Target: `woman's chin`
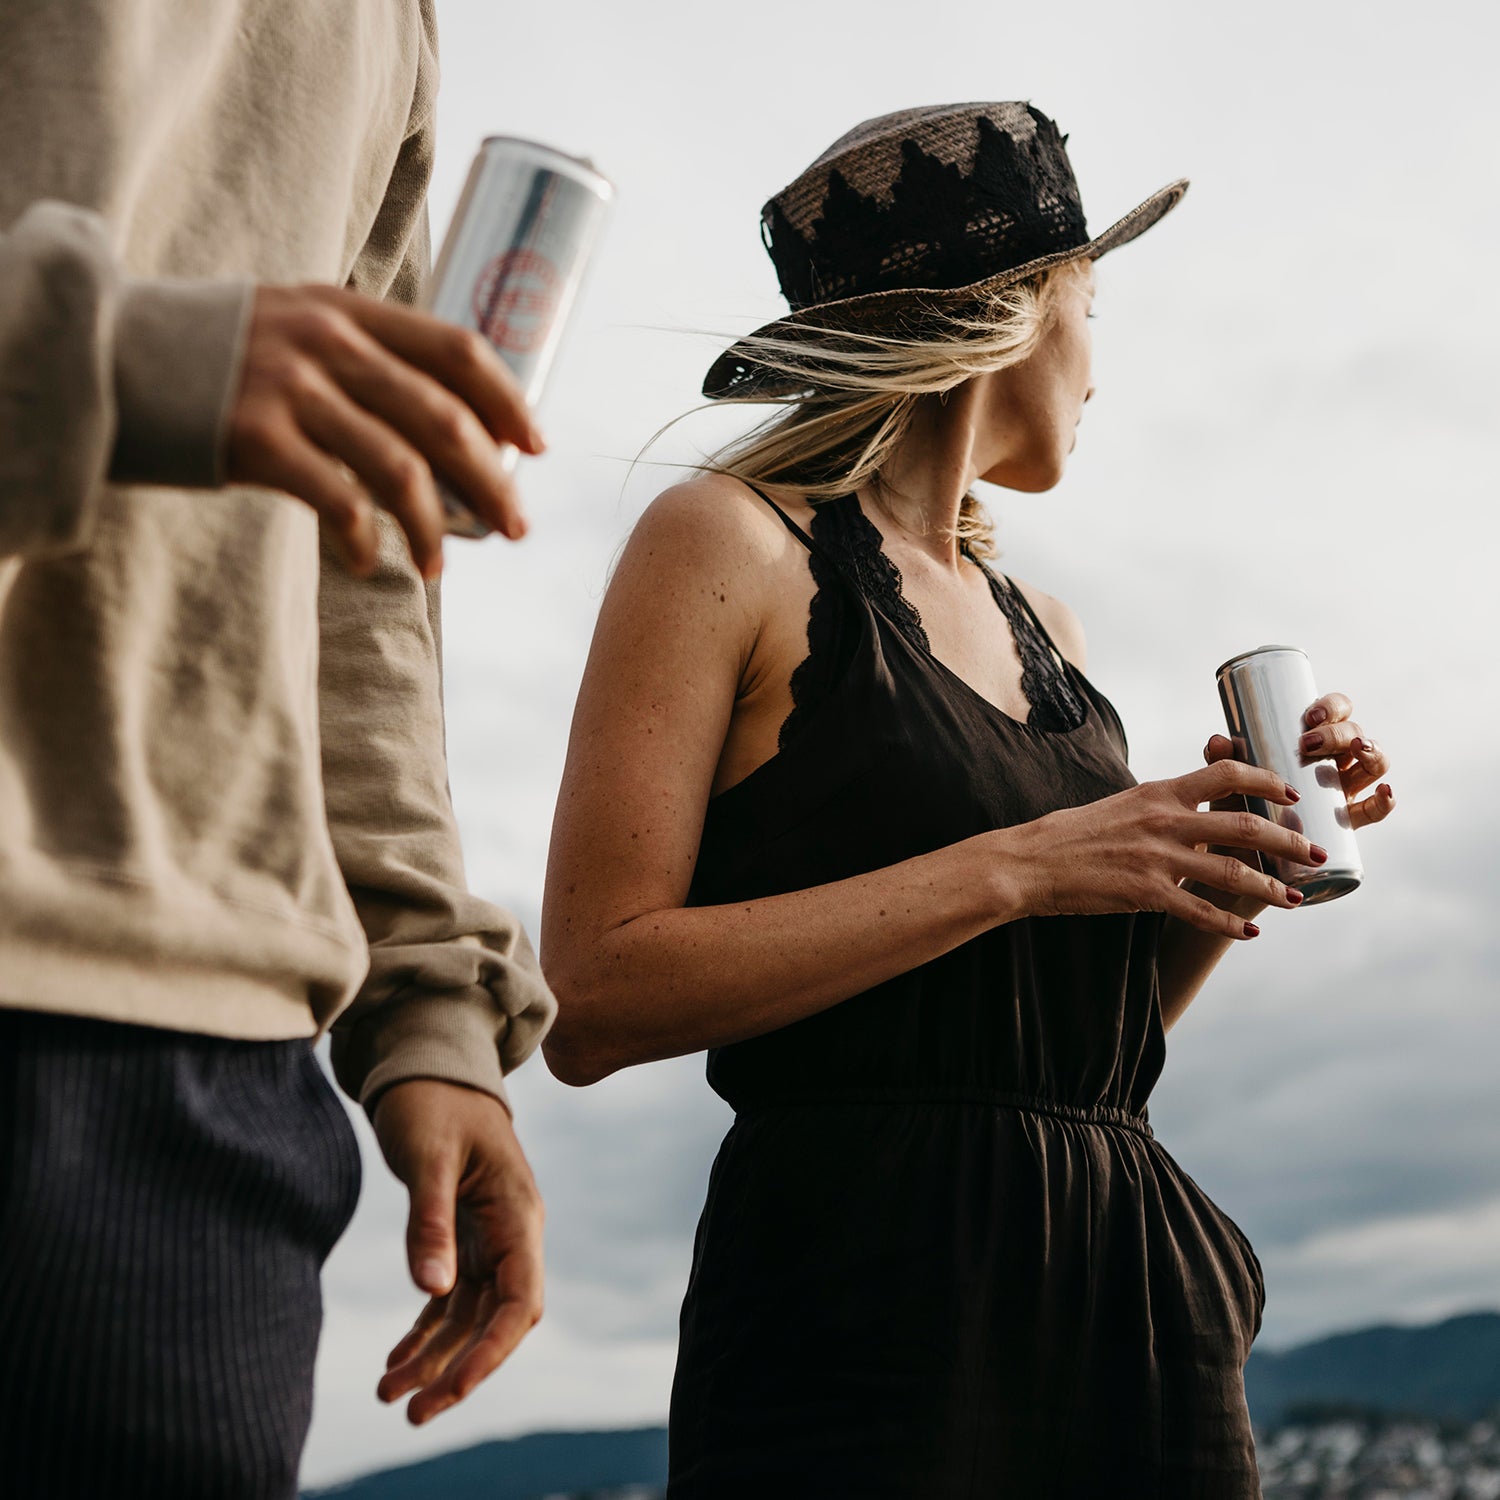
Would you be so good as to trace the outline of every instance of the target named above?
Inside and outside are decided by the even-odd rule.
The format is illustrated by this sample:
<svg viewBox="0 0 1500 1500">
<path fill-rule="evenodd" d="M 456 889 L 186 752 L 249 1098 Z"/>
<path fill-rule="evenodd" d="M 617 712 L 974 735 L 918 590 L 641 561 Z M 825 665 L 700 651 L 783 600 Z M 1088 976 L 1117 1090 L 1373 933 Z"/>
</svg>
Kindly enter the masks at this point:
<svg viewBox="0 0 1500 1500">
<path fill-rule="evenodd" d="M 1025 463 L 1011 462 L 999 466 L 979 476 L 982 482 L 1025 493 L 1042 493 L 1055 487 L 1062 480 L 1066 466 L 1066 454 L 1031 460 Z"/>
</svg>

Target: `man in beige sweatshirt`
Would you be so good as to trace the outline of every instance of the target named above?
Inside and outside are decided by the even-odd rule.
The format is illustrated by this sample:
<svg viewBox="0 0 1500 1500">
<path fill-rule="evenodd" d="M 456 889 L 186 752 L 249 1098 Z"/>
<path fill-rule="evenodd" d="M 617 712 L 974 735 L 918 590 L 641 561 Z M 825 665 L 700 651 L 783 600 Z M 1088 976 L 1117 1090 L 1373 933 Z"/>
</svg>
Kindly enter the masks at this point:
<svg viewBox="0 0 1500 1500">
<path fill-rule="evenodd" d="M 318 1319 L 317 1269 L 353 1208 L 359 1157 L 348 1123 L 312 1059 L 309 1041 L 329 1026 L 338 1081 L 369 1110 L 388 1162 L 411 1191 L 410 1270 L 431 1300 L 379 1388 L 422 1421 L 461 1398 L 507 1355 L 540 1313 L 540 1202 L 511 1128 L 502 1077 L 536 1046 L 554 1005 L 514 918 L 467 893 L 445 777 L 435 576 L 442 556 L 434 468 L 507 535 L 524 529 L 496 445 L 541 446 L 511 382 L 483 346 L 406 308 L 424 275 L 436 64 L 430 0 L 24 0 L 6 10 L 0 53 L 0 739 L 0 1461 L 14 1494 L 289 1497 L 307 1424 Z"/>
</svg>

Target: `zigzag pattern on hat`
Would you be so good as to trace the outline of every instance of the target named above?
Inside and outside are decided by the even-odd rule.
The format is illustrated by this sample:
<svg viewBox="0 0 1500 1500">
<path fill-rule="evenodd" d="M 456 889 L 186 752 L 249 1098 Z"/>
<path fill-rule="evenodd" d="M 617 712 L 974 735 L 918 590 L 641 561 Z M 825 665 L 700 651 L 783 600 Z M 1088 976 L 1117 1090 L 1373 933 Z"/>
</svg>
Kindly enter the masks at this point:
<svg viewBox="0 0 1500 1500">
<path fill-rule="evenodd" d="M 901 287 L 958 288 L 976 280 L 978 267 L 1020 263 L 1083 245 L 1088 239 L 1081 203 L 1060 132 L 1052 121 L 1026 104 L 906 112 L 856 128 L 762 211 L 766 240 L 783 292 L 792 308 Z"/>
</svg>

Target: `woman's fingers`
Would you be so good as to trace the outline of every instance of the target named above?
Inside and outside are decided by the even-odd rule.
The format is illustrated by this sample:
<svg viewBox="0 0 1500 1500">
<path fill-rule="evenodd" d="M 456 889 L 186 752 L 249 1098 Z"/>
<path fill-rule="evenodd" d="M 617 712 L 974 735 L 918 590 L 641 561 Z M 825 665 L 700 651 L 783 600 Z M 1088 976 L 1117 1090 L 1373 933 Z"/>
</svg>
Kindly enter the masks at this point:
<svg viewBox="0 0 1500 1500">
<path fill-rule="evenodd" d="M 1195 807 L 1234 795 L 1253 796 L 1278 805 L 1289 805 L 1300 800 L 1300 794 L 1275 773 L 1229 758 L 1218 760 L 1201 770 L 1166 783 L 1185 806 Z"/>
<path fill-rule="evenodd" d="M 1315 729 L 1321 726 L 1345 720 L 1351 717 L 1353 710 L 1351 701 L 1345 694 L 1333 692 L 1324 695 L 1310 705 L 1304 715 L 1304 725 L 1309 729 Z"/>
<path fill-rule="evenodd" d="M 1230 854 L 1201 853 L 1195 851 L 1185 856 L 1178 864 L 1182 878 L 1239 897 L 1248 898 L 1266 904 L 1291 909 L 1301 904 L 1303 899 L 1301 893 L 1289 888 L 1280 881 Z"/>
<path fill-rule="evenodd" d="M 1390 759 L 1378 743 L 1366 737 L 1361 737 L 1352 748 L 1346 764 L 1340 763 L 1340 778 L 1346 797 L 1351 800 L 1382 780 L 1390 770 Z"/>
<path fill-rule="evenodd" d="M 1301 831 L 1279 825 L 1246 809 L 1231 811 L 1211 811 L 1193 814 L 1190 832 L 1194 844 L 1258 852 L 1290 860 L 1300 865 L 1317 866 L 1327 862 L 1327 850 L 1311 842 Z"/>
<path fill-rule="evenodd" d="M 1234 754 L 1234 748 L 1233 743 L 1227 736 L 1216 734 L 1211 736 L 1204 748 L 1203 755 L 1206 764 L 1213 764 L 1219 761 L 1232 758 Z"/>
<path fill-rule="evenodd" d="M 1395 808 L 1395 799 L 1393 791 L 1389 784 L 1381 783 L 1374 794 L 1359 801 L 1350 801 L 1349 814 L 1352 828 L 1357 829 L 1383 821 Z"/>
<path fill-rule="evenodd" d="M 1218 908 L 1211 903 L 1180 888 L 1169 899 L 1163 909 L 1167 914 L 1205 932 L 1239 941 L 1249 940 L 1259 935 L 1260 929 L 1255 923 Z"/>
</svg>

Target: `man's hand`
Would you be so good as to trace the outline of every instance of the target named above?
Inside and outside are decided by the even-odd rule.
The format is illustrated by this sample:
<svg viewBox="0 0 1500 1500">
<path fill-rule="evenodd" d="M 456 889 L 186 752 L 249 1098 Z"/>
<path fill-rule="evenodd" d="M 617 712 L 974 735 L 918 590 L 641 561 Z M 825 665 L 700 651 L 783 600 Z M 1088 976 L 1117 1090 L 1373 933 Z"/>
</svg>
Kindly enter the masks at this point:
<svg viewBox="0 0 1500 1500">
<path fill-rule="evenodd" d="M 378 1101 L 373 1125 L 388 1165 L 411 1193 L 406 1247 L 413 1281 L 431 1297 L 412 1329 L 392 1351 L 376 1394 L 388 1403 L 416 1390 L 408 1409 L 409 1420 L 419 1425 L 463 1399 L 507 1358 L 541 1316 L 543 1205 L 505 1108 L 489 1095 L 457 1085 L 429 1080 L 412 1080 L 392 1086 Z"/>
<path fill-rule="evenodd" d="M 430 579 L 441 570 L 444 515 L 434 476 L 442 478 L 480 519 L 513 540 L 523 535 L 526 527 L 513 482 L 501 469 L 501 443 L 535 454 L 544 446 L 513 377 L 480 335 L 410 309 L 327 286 L 258 288 L 237 397 L 228 428 L 227 479 L 279 489 L 309 504 L 353 571 L 367 574 L 376 563 L 375 505 L 391 512 L 405 530 L 418 571 Z"/>
</svg>

